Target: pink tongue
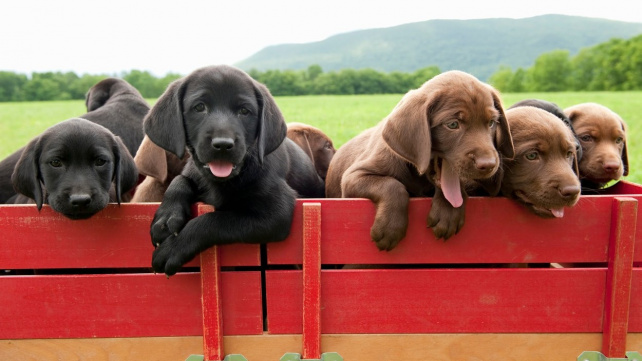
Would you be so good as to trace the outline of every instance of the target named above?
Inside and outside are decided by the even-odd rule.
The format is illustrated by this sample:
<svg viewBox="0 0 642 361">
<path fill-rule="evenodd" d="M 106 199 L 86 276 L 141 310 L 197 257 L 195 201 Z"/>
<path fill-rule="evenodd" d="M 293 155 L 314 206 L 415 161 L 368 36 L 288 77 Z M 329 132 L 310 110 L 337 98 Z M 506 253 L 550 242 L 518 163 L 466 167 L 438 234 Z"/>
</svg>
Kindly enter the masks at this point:
<svg viewBox="0 0 642 361">
<path fill-rule="evenodd" d="M 551 209 L 552 214 L 557 218 L 562 218 L 564 215 L 564 207 L 556 209 Z"/>
<path fill-rule="evenodd" d="M 229 176 L 231 173 L 233 169 L 233 164 L 228 162 L 220 161 L 215 161 L 208 163 L 208 165 L 211 171 L 214 176 L 223 178 Z"/>
<path fill-rule="evenodd" d="M 442 191 L 446 199 L 450 202 L 453 207 L 458 208 L 463 204 L 463 200 L 461 192 L 460 182 L 459 177 L 445 159 L 442 159 L 441 176 L 440 182 Z"/>
</svg>

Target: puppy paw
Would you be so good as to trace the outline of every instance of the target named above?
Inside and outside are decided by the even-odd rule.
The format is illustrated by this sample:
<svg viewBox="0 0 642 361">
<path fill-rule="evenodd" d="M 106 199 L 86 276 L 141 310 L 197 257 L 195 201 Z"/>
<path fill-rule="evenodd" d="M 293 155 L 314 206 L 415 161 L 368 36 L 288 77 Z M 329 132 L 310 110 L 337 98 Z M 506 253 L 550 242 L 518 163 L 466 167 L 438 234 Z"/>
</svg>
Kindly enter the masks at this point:
<svg viewBox="0 0 642 361">
<path fill-rule="evenodd" d="M 445 202 L 446 203 L 433 200 L 433 203 L 428 218 L 427 223 L 428 227 L 432 228 L 434 234 L 437 239 L 442 239 L 447 240 L 461 230 L 465 222 L 465 207 L 463 206 L 456 208 L 452 207 L 449 203 Z"/>
<path fill-rule="evenodd" d="M 189 211 L 185 211 L 184 207 L 180 206 L 170 207 L 161 205 L 157 211 L 152 222 L 150 231 L 152 243 L 154 247 L 158 247 L 166 240 L 177 235 L 189 220 L 191 215 L 190 215 Z"/>
<path fill-rule="evenodd" d="M 375 243 L 379 250 L 390 251 L 396 247 L 401 240 L 405 237 L 408 223 L 407 217 L 393 217 L 387 216 L 385 217 L 377 217 L 371 229 L 371 238 Z"/>
<path fill-rule="evenodd" d="M 184 254 L 183 250 L 178 246 L 180 242 L 179 237 L 172 235 L 159 245 L 154 251 L 152 255 L 152 267 L 155 273 L 163 273 L 169 276 L 176 274 L 180 268 L 192 258 L 194 258 L 189 255 Z"/>
</svg>

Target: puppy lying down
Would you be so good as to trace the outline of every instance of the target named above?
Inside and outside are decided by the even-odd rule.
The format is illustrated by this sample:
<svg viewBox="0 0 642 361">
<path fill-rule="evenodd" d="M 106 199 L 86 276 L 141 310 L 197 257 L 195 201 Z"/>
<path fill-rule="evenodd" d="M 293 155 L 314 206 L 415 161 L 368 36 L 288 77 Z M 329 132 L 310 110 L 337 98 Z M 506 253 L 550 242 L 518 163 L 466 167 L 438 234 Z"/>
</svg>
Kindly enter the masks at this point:
<svg viewBox="0 0 642 361">
<path fill-rule="evenodd" d="M 550 218 L 564 216 L 564 208 L 574 206 L 580 197 L 580 184 L 577 174 L 577 160 L 576 141 L 571 129 L 550 112 L 532 106 L 522 106 L 507 110 L 506 115 L 510 128 L 515 151 L 515 158 L 503 160 L 503 178 L 501 182 L 502 194 L 517 201 L 525 206 L 532 212 L 541 217 Z"/>
<path fill-rule="evenodd" d="M 13 203 L 22 203 L 31 198 L 40 211 L 43 203 L 48 204 L 56 211 L 71 219 L 86 219 L 103 209 L 111 200 L 120 203 L 122 195 L 134 188 L 138 179 L 138 174 L 132 157 L 123 142 L 105 127 L 81 118 L 74 118 L 59 123 L 47 129 L 39 136 L 33 139 L 24 149 L 16 165 L 11 178 L 15 189 L 20 193 Z"/>
</svg>

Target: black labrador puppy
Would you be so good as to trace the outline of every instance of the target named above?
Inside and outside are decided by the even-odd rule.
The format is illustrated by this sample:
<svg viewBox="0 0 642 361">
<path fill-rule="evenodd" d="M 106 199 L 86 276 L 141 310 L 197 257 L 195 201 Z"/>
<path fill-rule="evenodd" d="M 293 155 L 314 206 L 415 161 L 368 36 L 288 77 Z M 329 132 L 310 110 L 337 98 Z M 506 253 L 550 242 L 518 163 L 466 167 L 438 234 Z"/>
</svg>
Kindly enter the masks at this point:
<svg viewBox="0 0 642 361">
<path fill-rule="evenodd" d="M 86 95 L 86 102 L 87 113 L 79 117 L 104 126 L 114 134 L 120 137 L 133 158 L 144 136 L 142 121 L 150 107 L 138 90 L 124 80 L 116 78 L 107 78 L 97 83 L 90 88 Z M 0 203 L 15 203 L 17 198 L 11 180 L 15 165 L 23 152 L 24 147 L 0 161 Z"/>
<path fill-rule="evenodd" d="M 122 141 L 105 127 L 81 118 L 72 118 L 50 127 L 26 146 L 17 163 L 11 178 L 14 187 L 21 194 L 15 198 L 28 198 L 35 201 L 39 211 L 43 203 L 47 203 L 56 211 L 71 219 L 87 219 L 105 207 L 110 200 L 110 190 L 116 202 L 121 203 L 121 194 L 133 189 L 139 179 L 133 158 Z M 15 203 L 26 203 L 24 199 L 17 199 Z"/>
<path fill-rule="evenodd" d="M 152 222 L 150 234 L 155 248 L 152 259 L 154 271 L 172 275 L 200 252 L 212 246 L 239 242 L 250 243 L 264 243 L 284 240 L 289 235 L 296 196 L 323 197 L 324 183 L 318 175 L 309 157 L 293 142 L 286 138 L 286 125 L 282 115 L 267 88 L 242 71 L 231 66 L 211 66 L 196 70 L 189 75 L 172 83 L 151 110 L 144 123 L 146 134 L 154 143 L 182 158 L 185 148 L 191 155 L 181 174 L 172 181 Z M 214 212 L 191 219 L 191 204 L 201 201 L 216 207 Z"/>
<path fill-rule="evenodd" d="M 558 118 L 569 128 L 570 128 L 575 138 L 576 142 L 577 161 L 579 162 L 582 157 L 582 148 L 579 139 L 570 119 L 558 105 L 554 103 L 545 100 L 537 99 L 526 99 L 516 103 L 512 105 L 509 109 L 511 109 L 522 106 L 530 106 L 542 109 L 554 115 Z"/>
</svg>

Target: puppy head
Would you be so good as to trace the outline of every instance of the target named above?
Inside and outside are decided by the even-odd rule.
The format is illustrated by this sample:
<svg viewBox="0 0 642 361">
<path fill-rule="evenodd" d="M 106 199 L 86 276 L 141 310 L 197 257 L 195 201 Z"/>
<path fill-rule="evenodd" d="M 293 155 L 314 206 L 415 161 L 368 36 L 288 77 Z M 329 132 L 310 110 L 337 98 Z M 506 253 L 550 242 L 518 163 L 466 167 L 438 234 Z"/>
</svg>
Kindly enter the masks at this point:
<svg viewBox="0 0 642 361">
<path fill-rule="evenodd" d="M 578 161 L 581 160 L 583 154 L 581 145 L 571 121 L 561 108 L 556 104 L 545 100 L 539 99 L 526 99 L 512 105 L 509 109 L 522 106 L 530 106 L 542 109 L 547 111 L 551 113 L 560 119 L 564 124 L 570 128 L 574 135 L 576 139 L 576 145 L 577 157 Z"/>
<path fill-rule="evenodd" d="M 512 157 L 514 152 L 509 128 L 498 93 L 492 87 L 479 81 L 469 74 L 458 71 L 450 71 L 439 75 L 425 83 L 421 87 L 406 94 L 385 121 L 383 132 L 383 138 L 392 151 L 415 166 L 420 174 L 424 174 L 432 167 L 431 177 L 436 185 L 440 187 L 452 205 L 461 204 L 460 180 L 486 179 L 492 177 L 499 168 L 500 160 L 498 151 L 508 157 Z"/>
<path fill-rule="evenodd" d="M 275 150 L 283 141 L 286 135 L 286 125 L 281 113 L 267 88 L 242 71 L 231 66 L 212 66 L 196 70 L 186 77 L 172 83 L 149 112 L 144 121 L 145 132 L 154 143 L 182 158 L 186 147 L 190 150 L 193 160 L 198 167 L 209 169 L 214 179 L 220 181 L 234 177 L 240 172 L 246 155 L 256 157 L 259 162 L 263 161 L 264 156 Z"/>
<path fill-rule="evenodd" d="M 142 141 L 135 155 L 134 160 L 137 168 L 140 174 L 156 179 L 163 184 L 168 183 L 175 177 L 180 174 L 184 166 L 189 155 L 186 153 L 182 159 L 158 146 L 150 140 L 148 136 L 145 136 Z"/>
<path fill-rule="evenodd" d="M 132 189 L 136 184 L 138 175 L 133 159 L 121 140 L 104 127 L 83 119 L 75 118 L 60 123 L 49 128 L 26 146 L 12 174 L 12 182 L 17 192 L 34 199 L 39 210 L 43 203 L 48 203 L 56 211 L 72 219 L 86 219 L 104 208 L 110 200 L 110 190 L 113 182 L 115 187 L 116 199 L 120 204 L 120 195 Z"/>
<path fill-rule="evenodd" d="M 580 178 L 596 184 L 600 187 L 612 180 L 616 180 L 623 176 L 628 175 L 629 167 L 626 139 L 626 125 L 620 116 L 606 107 L 595 103 L 583 103 L 568 108 L 564 110 L 570 119 L 576 132 L 583 150 L 583 156 L 579 162 Z"/>
<path fill-rule="evenodd" d="M 137 89 L 132 86 L 125 80 L 116 78 L 106 78 L 91 87 L 85 96 L 85 103 L 88 112 L 93 111 L 103 106 L 109 99 L 114 97 L 114 96 L 126 93 L 132 93 L 137 95 L 142 98 Z"/>
<path fill-rule="evenodd" d="M 564 207 L 574 206 L 580 197 L 580 184 L 577 174 L 576 147 L 575 138 L 570 129 L 561 122 L 552 114 L 539 108 L 524 106 L 507 110 L 506 115 L 509 122 L 515 149 L 515 158 L 504 160 L 504 172 L 502 182 L 502 193 L 506 196 L 514 199 L 521 203 L 538 216 L 547 218 L 564 216 Z"/>
<path fill-rule="evenodd" d="M 318 174 L 322 179 L 326 178 L 328 168 L 331 160 L 336 152 L 331 139 L 318 128 L 302 123 L 293 122 L 287 124 L 287 137 L 294 141 L 308 156 L 312 161 Z"/>
</svg>

